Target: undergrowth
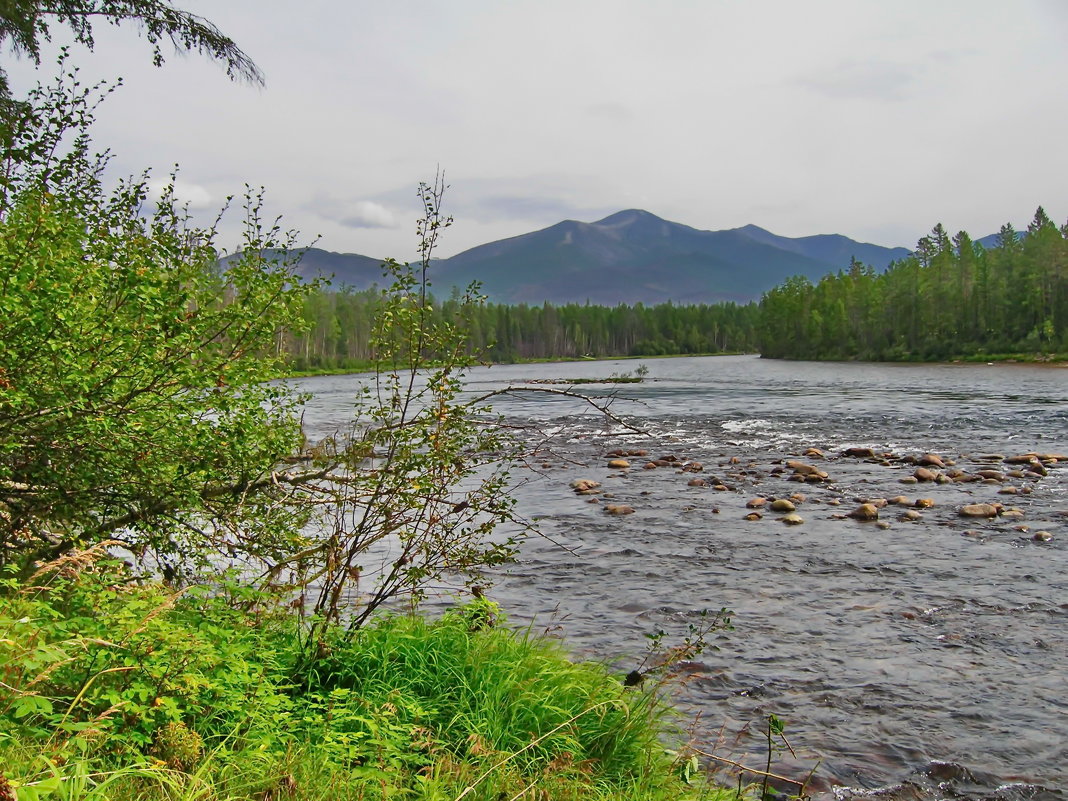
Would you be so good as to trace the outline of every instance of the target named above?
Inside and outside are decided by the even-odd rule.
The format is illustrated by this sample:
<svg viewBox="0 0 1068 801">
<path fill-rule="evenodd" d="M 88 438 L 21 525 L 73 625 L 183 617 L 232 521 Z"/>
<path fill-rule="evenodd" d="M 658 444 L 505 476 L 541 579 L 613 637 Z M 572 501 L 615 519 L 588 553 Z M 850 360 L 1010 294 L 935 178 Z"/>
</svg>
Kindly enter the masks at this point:
<svg viewBox="0 0 1068 801">
<path fill-rule="evenodd" d="M 332 630 L 317 660 L 300 659 L 293 616 L 276 600 L 235 583 L 178 592 L 161 583 L 136 581 L 123 565 L 94 555 L 69 559 L 28 580 L 6 579 L 0 589 L 0 756 L 0 799 L 85 801 L 104 799 L 470 799 L 699 799 L 729 793 L 693 775 L 689 754 L 672 755 L 663 747 L 673 723 L 655 688 L 629 688 L 600 664 L 572 662 L 556 641 L 507 628 L 494 604 L 481 599 L 432 620 L 409 616 L 383 617 L 357 631 Z"/>
</svg>

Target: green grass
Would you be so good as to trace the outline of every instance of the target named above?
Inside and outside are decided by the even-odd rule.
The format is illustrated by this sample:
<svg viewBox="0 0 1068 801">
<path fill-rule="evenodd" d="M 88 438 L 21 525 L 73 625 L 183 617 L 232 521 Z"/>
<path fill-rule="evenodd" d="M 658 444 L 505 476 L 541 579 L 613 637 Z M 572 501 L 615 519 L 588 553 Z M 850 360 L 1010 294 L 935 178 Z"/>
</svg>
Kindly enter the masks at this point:
<svg viewBox="0 0 1068 801">
<path fill-rule="evenodd" d="M 559 642 L 502 626 L 495 606 L 481 600 L 432 621 L 418 616 L 383 617 L 350 636 L 336 628 L 309 661 L 295 621 L 263 596 L 234 585 L 178 594 L 159 584 L 133 582 L 119 565 L 97 564 L 25 583 L 9 580 L 0 585 L 0 678 L 10 690 L 0 701 L 0 764 L 19 801 L 128 799 L 198 801 L 257 799 L 405 799 L 491 801 L 514 799 L 592 800 L 724 798 L 735 794 L 698 777 L 683 781 L 683 762 L 665 750 L 665 742 L 680 740 L 670 711 L 655 690 L 630 689 L 602 665 L 571 660 Z"/>
</svg>

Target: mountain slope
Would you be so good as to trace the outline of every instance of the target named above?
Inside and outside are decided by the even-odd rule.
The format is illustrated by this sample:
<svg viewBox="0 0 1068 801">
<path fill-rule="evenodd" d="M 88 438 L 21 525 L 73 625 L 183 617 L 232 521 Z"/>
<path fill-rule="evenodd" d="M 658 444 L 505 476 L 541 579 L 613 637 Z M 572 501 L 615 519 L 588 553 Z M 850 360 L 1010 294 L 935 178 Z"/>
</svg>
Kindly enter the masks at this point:
<svg viewBox="0 0 1068 801">
<path fill-rule="evenodd" d="M 648 212 L 634 209 L 619 212 L 592 224 L 568 220 L 541 230 L 473 248 L 441 262 L 436 281 L 437 286 L 462 286 L 477 279 L 491 298 L 505 303 L 588 302 L 599 304 L 680 302 L 687 303 L 752 300 L 791 275 L 804 274 L 813 279 L 848 266 L 851 254 L 882 269 L 892 260 L 907 255 L 907 251 L 857 243 L 838 235 L 792 239 L 777 236 L 755 226 L 721 231 L 705 231 L 665 220 Z"/>
<path fill-rule="evenodd" d="M 880 270 L 910 252 L 904 248 L 887 248 L 859 242 L 837 234 L 792 238 L 780 236 L 754 225 L 719 231 L 702 230 L 663 219 L 645 211 L 630 208 L 593 223 L 566 220 L 537 231 L 477 246 L 447 259 L 434 260 L 430 273 L 434 294 L 446 298 L 454 286 L 462 288 L 477 280 L 492 301 L 511 304 L 572 303 L 617 304 L 749 302 L 792 275 L 802 274 L 815 281 L 828 273 L 847 268 L 853 257 Z M 299 270 L 301 277 L 332 276 L 332 286 L 359 289 L 385 284 L 379 259 L 306 248 Z"/>
</svg>

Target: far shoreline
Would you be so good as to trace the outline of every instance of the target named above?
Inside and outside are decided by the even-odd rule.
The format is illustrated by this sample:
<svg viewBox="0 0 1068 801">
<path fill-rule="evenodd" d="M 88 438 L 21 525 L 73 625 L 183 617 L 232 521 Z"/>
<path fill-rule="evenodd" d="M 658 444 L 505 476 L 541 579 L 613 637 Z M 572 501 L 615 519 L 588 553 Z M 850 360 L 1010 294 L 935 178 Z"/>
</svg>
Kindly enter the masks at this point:
<svg viewBox="0 0 1068 801">
<path fill-rule="evenodd" d="M 932 360 L 910 359 L 892 360 L 840 359 L 801 359 L 768 358 L 769 361 L 838 363 L 853 364 L 933 366 L 937 365 L 994 366 L 1015 366 L 1053 368 L 1068 368 L 1068 354 L 984 354 L 980 356 L 960 356 L 948 359 Z M 627 355 L 596 357 L 581 357 L 524 359 L 510 362 L 480 362 L 479 366 L 493 366 L 596 363 L 603 362 L 661 360 L 684 358 L 698 358 L 751 355 L 762 359 L 767 358 L 757 353 L 731 351 L 733 352 L 645 355 Z M 374 363 L 368 363 L 336 368 L 327 367 L 305 370 L 286 371 L 276 376 L 276 380 L 351 375 L 374 372 Z"/>
</svg>

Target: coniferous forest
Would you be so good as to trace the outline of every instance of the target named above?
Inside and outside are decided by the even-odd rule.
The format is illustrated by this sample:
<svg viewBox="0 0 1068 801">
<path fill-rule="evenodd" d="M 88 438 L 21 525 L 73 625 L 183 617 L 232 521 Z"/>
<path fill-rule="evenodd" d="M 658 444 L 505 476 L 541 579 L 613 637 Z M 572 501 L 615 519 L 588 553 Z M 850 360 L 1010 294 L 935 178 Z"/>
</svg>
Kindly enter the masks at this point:
<svg viewBox="0 0 1068 801">
<path fill-rule="evenodd" d="M 469 352 L 491 362 L 506 363 L 527 360 L 702 354 L 757 350 L 757 304 L 728 304 L 680 306 L 665 304 L 647 307 L 640 304 L 611 307 L 578 304 L 533 306 L 492 304 L 465 305 L 454 297 L 434 305 L 435 314 L 444 319 L 462 318 L 468 333 Z M 286 346 L 295 370 L 359 368 L 372 358 L 370 330 L 382 300 L 378 290 L 342 291 L 316 291 L 309 296 L 304 309 L 308 332 L 287 338 Z"/>
<path fill-rule="evenodd" d="M 895 263 L 882 275 L 856 262 L 847 270 L 825 277 L 815 285 L 802 278 L 793 278 L 766 294 L 761 303 L 758 338 L 761 354 L 775 358 L 894 360 L 938 360 L 993 355 L 1027 355 L 1064 353 L 1068 348 L 1068 226 L 1058 229 L 1040 206 L 1023 236 L 1007 223 L 1000 229 L 994 248 L 984 248 L 963 231 L 951 238 L 940 224 L 919 241 L 913 256 Z"/>
<path fill-rule="evenodd" d="M 446 319 L 464 315 L 470 352 L 495 363 L 531 360 L 757 352 L 769 358 L 890 361 L 910 360 L 931 361 L 998 356 L 1038 357 L 1068 352 L 1068 225 L 1059 229 L 1039 207 L 1026 231 L 1018 233 L 1010 223 L 1001 228 L 994 247 L 986 248 L 963 231 L 951 237 L 940 223 L 919 241 L 913 255 L 892 264 L 883 274 L 855 260 L 848 268 L 814 283 L 798 275 L 766 293 L 759 304 L 621 306 L 460 304 L 456 296 L 434 304 L 435 313 Z M 358 368 L 372 358 L 369 334 L 382 295 L 377 290 L 355 291 L 343 288 L 339 291 L 318 290 L 310 294 L 304 307 L 308 332 L 285 340 L 294 370 Z"/>
</svg>

